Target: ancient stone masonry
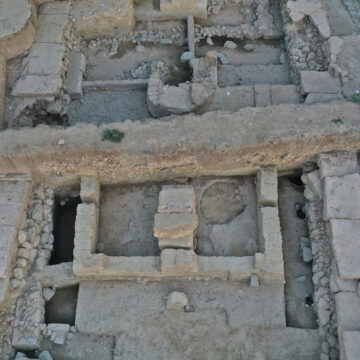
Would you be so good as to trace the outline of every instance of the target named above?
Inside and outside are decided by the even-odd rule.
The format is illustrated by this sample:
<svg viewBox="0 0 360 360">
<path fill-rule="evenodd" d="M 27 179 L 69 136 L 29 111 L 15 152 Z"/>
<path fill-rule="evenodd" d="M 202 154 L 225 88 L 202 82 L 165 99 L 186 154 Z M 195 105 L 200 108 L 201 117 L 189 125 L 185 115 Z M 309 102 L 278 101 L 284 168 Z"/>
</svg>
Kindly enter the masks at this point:
<svg viewBox="0 0 360 360">
<path fill-rule="evenodd" d="M 21 215 L 22 219 L 18 224 L 14 234 L 15 236 L 12 247 L 15 248 L 12 253 L 8 253 L 4 264 L 12 262 L 10 285 L 8 291 L 2 293 L 2 301 L 6 301 L 9 307 L 9 312 L 1 314 L 1 332 L 2 337 L 0 349 L 6 360 L 11 353 L 11 347 L 26 349 L 36 348 L 39 344 L 41 325 L 43 321 L 43 304 L 41 284 L 35 274 L 42 269 L 49 259 L 53 241 L 52 228 L 53 221 L 52 217 L 53 191 L 49 188 L 44 190 L 43 186 L 35 185 L 31 193 L 32 187 L 26 182 L 9 182 L 1 181 L 2 196 L 7 199 L 8 207 L 15 203 L 10 191 L 23 185 L 23 191 L 16 190 L 16 201 L 22 201 L 19 207 L 27 211 Z M 25 193 L 27 197 L 21 198 Z M 10 330 L 14 329 L 14 334 Z M 26 199 L 30 196 L 30 200 Z"/>
<path fill-rule="evenodd" d="M 360 3 L 354 0 L 0 0 L 0 360 L 221 360 L 360 360 L 360 60 Z"/>
<path fill-rule="evenodd" d="M 359 261 L 356 257 L 358 253 L 356 246 L 357 220 L 350 220 L 346 218 L 357 218 L 356 211 L 359 184 L 356 184 L 359 171 L 356 153 L 339 153 L 335 154 L 319 154 L 318 162 L 320 170 L 304 174 L 303 179 L 306 185 L 305 196 L 308 202 L 306 208 L 309 227 L 311 234 L 310 238 L 313 255 L 313 280 L 315 288 L 314 304 L 317 310 L 320 333 L 323 340 L 322 358 L 339 359 L 339 352 L 342 359 L 353 359 L 354 354 L 359 353 L 356 349 L 356 332 L 359 328 L 359 322 L 356 315 L 359 299 L 357 292 L 357 281 L 360 276 L 357 272 L 357 268 Z M 345 333 L 349 330 L 354 331 L 353 333 Z"/>
</svg>

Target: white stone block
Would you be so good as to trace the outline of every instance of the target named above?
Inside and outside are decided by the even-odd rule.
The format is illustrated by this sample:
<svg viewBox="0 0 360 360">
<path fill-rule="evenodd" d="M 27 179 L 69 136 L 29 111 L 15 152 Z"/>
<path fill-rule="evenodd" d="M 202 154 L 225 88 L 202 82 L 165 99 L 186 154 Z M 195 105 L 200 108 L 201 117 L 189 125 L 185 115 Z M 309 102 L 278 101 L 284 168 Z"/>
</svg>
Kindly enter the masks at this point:
<svg viewBox="0 0 360 360">
<path fill-rule="evenodd" d="M 360 278 L 360 220 L 332 219 L 330 221 L 331 243 L 340 278 L 343 280 L 354 280 Z"/>
<path fill-rule="evenodd" d="M 164 273 L 179 274 L 196 273 L 198 270 L 198 260 L 197 256 L 193 250 L 171 249 L 164 249 L 161 253 L 161 272 Z"/>
<path fill-rule="evenodd" d="M 193 233 L 196 228 L 198 224 L 198 217 L 194 214 L 161 214 L 157 213 L 155 216 L 154 225 L 154 236 L 160 238 L 177 238 L 186 236 Z"/>
<path fill-rule="evenodd" d="M 340 177 L 326 177 L 324 181 L 324 220 L 335 219 L 345 219 L 360 220 L 360 174 L 351 174 Z"/>
<path fill-rule="evenodd" d="M 162 186 L 159 197 L 158 213 L 163 213 L 167 214 L 172 213 L 194 213 L 195 209 L 195 193 L 193 187 L 185 185 L 181 186 L 170 186 Z"/>
<path fill-rule="evenodd" d="M 258 205 L 264 206 L 268 206 L 277 207 L 278 203 L 278 188 L 277 171 L 275 166 L 266 166 L 268 167 L 263 167 L 258 171 L 257 176 L 257 191 Z"/>
<path fill-rule="evenodd" d="M 317 163 L 318 163 L 320 174 L 320 176 L 323 180 L 325 177 L 336 176 L 343 176 L 348 174 L 357 173 L 359 172 L 359 166 L 357 158 L 357 154 L 354 152 L 333 152 L 327 153 L 319 154 Z"/>
</svg>

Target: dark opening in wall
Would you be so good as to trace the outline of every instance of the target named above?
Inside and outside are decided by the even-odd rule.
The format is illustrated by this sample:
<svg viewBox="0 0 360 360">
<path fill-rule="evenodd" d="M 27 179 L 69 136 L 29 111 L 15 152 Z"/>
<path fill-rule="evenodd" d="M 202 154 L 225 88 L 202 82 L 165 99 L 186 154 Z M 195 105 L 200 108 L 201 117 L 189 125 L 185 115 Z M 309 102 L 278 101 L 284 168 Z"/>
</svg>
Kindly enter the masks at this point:
<svg viewBox="0 0 360 360">
<path fill-rule="evenodd" d="M 75 234 L 75 226 L 77 207 L 81 202 L 80 196 L 75 197 L 61 198 L 57 197 L 56 196 L 54 206 L 54 228 L 53 232 L 54 238 L 54 249 L 50 261 L 50 265 L 55 265 L 64 262 L 69 262 L 73 261 L 74 238 Z"/>
<path fill-rule="evenodd" d="M 78 295 L 79 285 L 76 285 L 57 289 L 54 296 L 47 302 L 45 304 L 45 321 L 47 324 L 52 323 L 61 323 L 68 324 L 72 326 L 75 324 L 75 320 L 76 310 Z"/>
<path fill-rule="evenodd" d="M 300 175 L 280 177 L 278 181 L 279 199 L 279 212 L 281 228 L 283 240 L 283 247 L 285 278 L 286 282 L 284 287 L 285 295 L 285 303 L 286 321 L 288 327 L 311 329 L 317 328 L 316 318 L 316 314 L 313 307 L 313 292 L 314 292 L 312 280 L 313 275 L 311 262 L 305 261 L 302 255 L 302 248 L 306 243 L 309 236 L 305 213 L 303 211 L 305 200 L 303 192 L 304 188 Z"/>
</svg>

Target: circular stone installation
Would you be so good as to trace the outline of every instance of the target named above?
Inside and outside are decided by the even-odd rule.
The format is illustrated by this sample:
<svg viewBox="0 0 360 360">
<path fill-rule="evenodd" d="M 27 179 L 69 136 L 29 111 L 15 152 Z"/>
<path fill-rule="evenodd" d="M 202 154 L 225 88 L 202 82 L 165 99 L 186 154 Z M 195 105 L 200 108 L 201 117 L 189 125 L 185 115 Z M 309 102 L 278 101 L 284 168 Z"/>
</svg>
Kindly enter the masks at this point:
<svg viewBox="0 0 360 360">
<path fill-rule="evenodd" d="M 233 219 L 243 212 L 246 206 L 244 198 L 240 192 L 238 184 L 236 182 L 226 181 L 217 181 L 210 184 L 203 192 L 200 201 L 200 209 L 203 215 L 210 224 L 223 224 L 228 223 Z"/>
</svg>

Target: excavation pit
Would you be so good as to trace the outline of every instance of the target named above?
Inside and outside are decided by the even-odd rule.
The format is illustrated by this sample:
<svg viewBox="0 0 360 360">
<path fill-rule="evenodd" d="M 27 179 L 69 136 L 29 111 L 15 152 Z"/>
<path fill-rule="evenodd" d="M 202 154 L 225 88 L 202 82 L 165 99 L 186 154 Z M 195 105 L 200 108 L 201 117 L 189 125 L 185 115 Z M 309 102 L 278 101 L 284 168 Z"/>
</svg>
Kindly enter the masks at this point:
<svg viewBox="0 0 360 360">
<path fill-rule="evenodd" d="M 45 321 L 47 324 L 52 323 L 68 324 L 72 326 L 75 325 L 76 308 L 79 288 L 78 284 L 73 286 L 70 286 L 61 288 L 57 288 L 54 296 L 50 300 L 45 303 Z"/>
<path fill-rule="evenodd" d="M 54 239 L 54 248 L 50 260 L 50 265 L 55 265 L 60 263 L 73 261 L 73 255 L 75 231 L 75 226 L 77 207 L 81 202 L 80 196 L 72 196 L 66 197 L 60 196 L 62 197 L 55 197 L 54 208 L 54 227 L 53 231 Z"/>
</svg>

